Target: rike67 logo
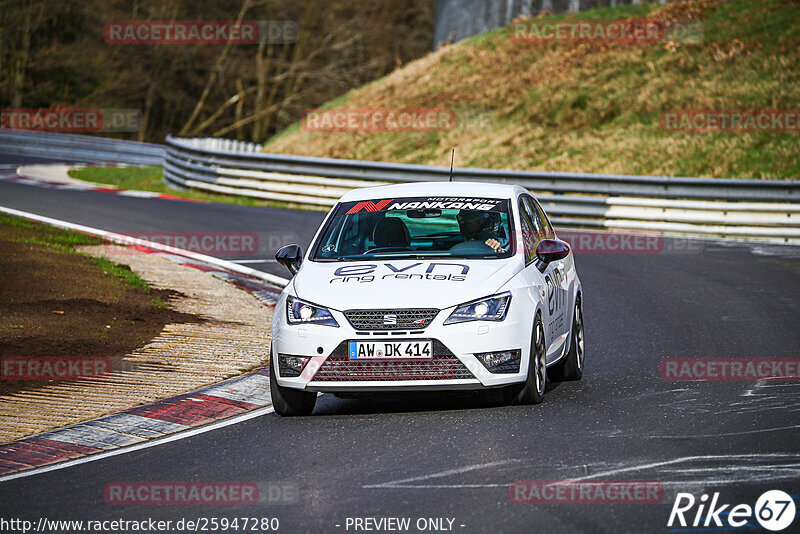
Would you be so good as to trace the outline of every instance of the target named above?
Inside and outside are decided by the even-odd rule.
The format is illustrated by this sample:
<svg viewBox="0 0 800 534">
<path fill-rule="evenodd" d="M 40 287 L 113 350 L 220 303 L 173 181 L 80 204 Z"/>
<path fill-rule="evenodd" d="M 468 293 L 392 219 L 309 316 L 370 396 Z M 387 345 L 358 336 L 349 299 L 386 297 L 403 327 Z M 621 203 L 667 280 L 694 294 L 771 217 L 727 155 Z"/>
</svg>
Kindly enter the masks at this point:
<svg viewBox="0 0 800 534">
<path fill-rule="evenodd" d="M 781 531 L 786 529 L 793 523 L 796 513 L 796 506 L 792 497 L 781 490 L 771 490 L 762 494 L 753 507 L 749 504 L 722 504 L 719 500 L 720 494 L 716 491 L 709 501 L 709 495 L 703 494 L 698 500 L 691 493 L 678 493 L 666 526 L 697 527 L 756 528 L 760 527 L 770 531 Z"/>
</svg>

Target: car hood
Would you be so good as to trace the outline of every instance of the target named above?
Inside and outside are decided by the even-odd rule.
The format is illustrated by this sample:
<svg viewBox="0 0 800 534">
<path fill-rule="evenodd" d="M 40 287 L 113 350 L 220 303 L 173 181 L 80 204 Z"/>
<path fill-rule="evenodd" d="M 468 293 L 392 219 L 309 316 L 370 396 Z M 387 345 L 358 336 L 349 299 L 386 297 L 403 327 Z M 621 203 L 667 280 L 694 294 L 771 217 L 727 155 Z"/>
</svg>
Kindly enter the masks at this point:
<svg viewBox="0 0 800 534">
<path fill-rule="evenodd" d="M 390 260 L 370 262 L 338 262 L 334 263 L 306 261 L 292 281 L 295 296 L 336 310 L 382 308 L 434 308 L 443 309 L 472 300 L 494 294 L 521 269 L 521 259 L 515 256 L 507 259 L 483 260 Z"/>
</svg>

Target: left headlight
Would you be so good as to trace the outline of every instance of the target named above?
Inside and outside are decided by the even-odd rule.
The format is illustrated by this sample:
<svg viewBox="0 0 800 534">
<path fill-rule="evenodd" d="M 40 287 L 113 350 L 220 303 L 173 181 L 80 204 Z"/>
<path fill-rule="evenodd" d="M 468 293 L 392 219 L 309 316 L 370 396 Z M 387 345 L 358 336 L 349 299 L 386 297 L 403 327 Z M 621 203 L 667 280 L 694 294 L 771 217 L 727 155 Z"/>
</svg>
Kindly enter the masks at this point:
<svg viewBox="0 0 800 534">
<path fill-rule="evenodd" d="M 286 311 L 287 309 L 287 319 L 289 324 L 314 324 L 327 326 L 338 327 L 338 324 L 328 309 L 297 298 L 289 296 L 287 299 Z"/>
<path fill-rule="evenodd" d="M 443 325 L 453 324 L 471 321 L 501 321 L 505 319 L 511 298 L 511 293 L 507 292 L 501 294 L 472 301 L 458 306 L 445 321 Z"/>
</svg>

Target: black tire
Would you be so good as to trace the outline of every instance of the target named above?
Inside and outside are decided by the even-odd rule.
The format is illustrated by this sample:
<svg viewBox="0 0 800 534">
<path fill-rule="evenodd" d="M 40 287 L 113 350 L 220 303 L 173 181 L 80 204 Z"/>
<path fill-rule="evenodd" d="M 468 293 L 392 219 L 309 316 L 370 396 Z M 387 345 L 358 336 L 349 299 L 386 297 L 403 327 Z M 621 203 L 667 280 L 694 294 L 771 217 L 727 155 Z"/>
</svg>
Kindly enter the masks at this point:
<svg viewBox="0 0 800 534">
<path fill-rule="evenodd" d="M 316 402 L 317 394 L 313 392 L 308 392 L 296 389 L 288 388 L 278 385 L 276 378 L 277 374 L 277 366 L 271 352 L 270 359 L 270 387 L 273 407 L 276 413 L 284 417 L 291 416 L 305 416 L 309 415 L 313 412 Z"/>
<path fill-rule="evenodd" d="M 573 316 L 572 328 L 570 345 L 568 353 L 561 361 L 554 365 L 548 370 L 549 378 L 553 381 L 559 382 L 564 381 L 574 381 L 581 380 L 583 371 L 585 354 L 584 349 L 584 332 L 581 303 L 578 298 Z"/>
<path fill-rule="evenodd" d="M 546 347 L 544 330 L 541 318 L 537 313 L 532 332 L 531 347 L 531 355 L 529 360 L 527 377 L 525 382 L 512 398 L 512 403 L 517 404 L 528 405 L 541 403 L 543 401 L 546 384 L 547 375 L 546 366 Z"/>
</svg>

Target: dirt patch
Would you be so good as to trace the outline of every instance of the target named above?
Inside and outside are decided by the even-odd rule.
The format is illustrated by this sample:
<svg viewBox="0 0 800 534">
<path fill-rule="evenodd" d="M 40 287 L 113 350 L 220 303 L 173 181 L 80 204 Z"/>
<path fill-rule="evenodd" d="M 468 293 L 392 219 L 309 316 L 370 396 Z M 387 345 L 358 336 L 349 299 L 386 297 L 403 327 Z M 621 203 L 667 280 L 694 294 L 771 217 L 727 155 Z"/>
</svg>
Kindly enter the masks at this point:
<svg viewBox="0 0 800 534">
<path fill-rule="evenodd" d="M 203 271 L 182 265 L 182 259 L 99 245 L 98 239 L 0 216 L 0 355 L 6 357 L 21 356 L 80 356 L 110 358 L 111 374 L 71 380 L 0 381 L 0 443 L 91 419 L 190 391 L 257 367 L 268 362 L 272 311 L 255 297 Z"/>
<path fill-rule="evenodd" d="M 203 321 L 196 316 L 171 310 L 166 304 L 176 296 L 175 291 L 151 289 L 146 286 L 134 287 L 121 278 L 107 271 L 90 256 L 76 253 L 68 246 L 54 247 L 47 236 L 71 235 L 39 225 L 16 226 L 0 222 L 0 344 L 0 356 L 42 357 L 61 356 L 70 358 L 99 357 L 111 358 L 113 363 L 132 351 L 142 347 L 159 333 L 166 324 Z M 0 395 L 43 387 L 48 382 L 1 380 Z"/>
</svg>

